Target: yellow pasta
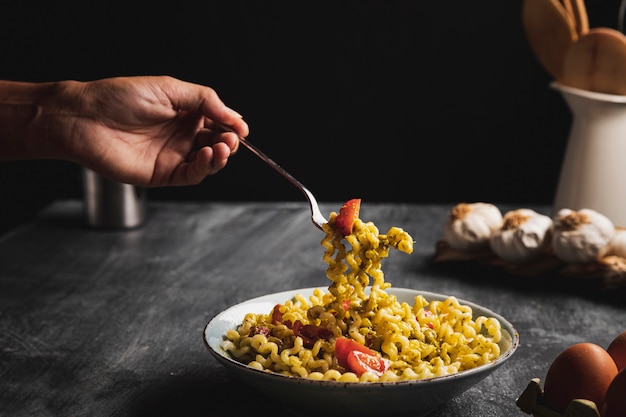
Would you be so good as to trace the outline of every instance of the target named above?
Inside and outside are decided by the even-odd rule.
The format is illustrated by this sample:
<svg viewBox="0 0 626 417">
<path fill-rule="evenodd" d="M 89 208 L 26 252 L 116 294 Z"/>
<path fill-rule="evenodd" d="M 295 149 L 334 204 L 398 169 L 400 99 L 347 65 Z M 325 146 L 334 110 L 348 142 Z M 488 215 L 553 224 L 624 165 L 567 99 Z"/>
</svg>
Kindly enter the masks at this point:
<svg viewBox="0 0 626 417">
<path fill-rule="evenodd" d="M 392 248 L 410 254 L 413 250 L 413 238 L 401 228 L 391 227 L 386 234 L 380 234 L 375 224 L 356 218 L 351 235 L 344 236 L 339 233 L 335 224 L 337 213 L 332 212 L 324 228 L 325 235 L 321 242 L 324 252 L 323 258 L 327 265 L 326 276 L 331 281 L 327 292 L 316 289 L 310 297 L 296 296 L 266 314 L 248 313 L 237 329 L 226 332 L 222 346 L 233 358 L 257 369 L 289 376 L 321 380 L 348 382 L 382 382 L 424 379 L 450 374 L 491 362 L 500 355 L 501 328 L 498 319 L 483 316 L 472 318 L 472 308 L 462 304 L 454 297 L 429 302 L 421 295 L 416 296 L 412 304 L 398 301 L 395 296 L 386 291 L 392 285 L 385 281 L 381 263 Z M 389 367 L 379 373 L 371 371 L 357 372 L 340 365 L 335 352 L 335 341 L 340 337 L 346 337 L 368 347 L 385 360 Z"/>
</svg>

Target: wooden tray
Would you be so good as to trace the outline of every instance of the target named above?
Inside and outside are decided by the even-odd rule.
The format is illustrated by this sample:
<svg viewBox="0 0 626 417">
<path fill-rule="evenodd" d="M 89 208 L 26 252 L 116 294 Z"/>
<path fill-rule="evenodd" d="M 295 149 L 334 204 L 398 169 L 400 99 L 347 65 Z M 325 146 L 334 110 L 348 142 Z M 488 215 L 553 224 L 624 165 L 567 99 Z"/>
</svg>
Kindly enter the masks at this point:
<svg viewBox="0 0 626 417">
<path fill-rule="evenodd" d="M 452 249 L 444 239 L 440 239 L 436 244 L 436 249 L 433 259 L 433 263 L 469 263 L 492 267 L 496 268 L 516 277 L 549 279 L 564 285 L 592 287 L 605 292 L 621 289 L 626 290 L 626 259 L 618 256 L 607 256 L 596 261 L 587 263 L 570 264 L 562 262 L 552 253 L 548 250 L 537 258 L 526 263 L 520 264 L 514 264 L 503 260 L 489 249 L 483 249 L 478 251 L 468 252 Z"/>
</svg>

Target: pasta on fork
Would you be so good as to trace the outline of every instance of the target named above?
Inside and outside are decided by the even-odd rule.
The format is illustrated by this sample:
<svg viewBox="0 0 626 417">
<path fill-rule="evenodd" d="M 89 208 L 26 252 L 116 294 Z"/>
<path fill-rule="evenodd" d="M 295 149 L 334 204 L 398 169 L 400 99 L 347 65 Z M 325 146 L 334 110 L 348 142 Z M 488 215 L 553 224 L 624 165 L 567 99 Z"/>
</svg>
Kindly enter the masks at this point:
<svg viewBox="0 0 626 417">
<path fill-rule="evenodd" d="M 294 377 L 345 382 L 382 382 L 423 379 L 451 374 L 492 362 L 500 355 L 499 341 L 502 337 L 500 323 L 496 318 L 481 316 L 473 317 L 471 306 L 463 305 L 453 296 L 443 300 L 428 300 L 422 295 L 415 296 L 413 303 L 399 302 L 396 296 L 385 291 L 392 286 L 384 277 L 382 262 L 393 248 L 410 255 L 413 251 L 413 239 L 405 230 L 393 226 L 383 235 L 372 222 L 364 222 L 359 218 L 357 209 L 349 235 L 336 223 L 341 213 L 332 212 L 323 228 L 325 235 L 321 242 L 324 252 L 323 259 L 327 265 L 326 276 L 331 282 L 327 290 L 316 289 L 309 298 L 298 295 L 264 314 L 248 313 L 239 327 L 226 332 L 222 346 L 233 358 L 254 368 Z"/>
</svg>

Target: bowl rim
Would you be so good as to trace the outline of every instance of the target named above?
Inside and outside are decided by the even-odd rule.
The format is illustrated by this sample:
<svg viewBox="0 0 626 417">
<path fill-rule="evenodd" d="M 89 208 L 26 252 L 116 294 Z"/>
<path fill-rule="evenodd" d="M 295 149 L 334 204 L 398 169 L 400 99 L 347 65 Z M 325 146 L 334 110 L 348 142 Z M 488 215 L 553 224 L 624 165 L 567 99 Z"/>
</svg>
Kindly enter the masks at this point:
<svg viewBox="0 0 626 417">
<path fill-rule="evenodd" d="M 282 379 L 296 384 L 326 385 L 330 387 L 347 386 L 361 387 L 369 389 L 373 387 L 431 384 L 443 383 L 450 380 L 468 377 L 498 368 L 515 353 L 519 345 L 520 339 L 519 333 L 511 322 L 496 312 L 486 307 L 456 296 L 433 292 L 406 288 L 392 287 L 385 289 L 387 293 L 398 296 L 400 294 L 413 296 L 422 295 L 429 301 L 433 299 L 444 300 L 449 297 L 455 297 L 460 304 L 466 305 L 472 308 L 473 317 L 481 315 L 498 319 L 503 331 L 503 338 L 508 339 L 509 348 L 492 362 L 451 374 L 423 379 L 402 380 L 398 381 L 352 382 L 329 380 L 317 380 L 281 374 L 265 370 L 258 370 L 234 359 L 223 349 L 215 349 L 210 342 L 210 330 L 221 318 L 238 308 L 251 304 L 280 299 L 285 300 L 293 298 L 297 293 L 307 297 L 316 289 L 327 291 L 328 287 L 308 287 L 278 292 L 255 297 L 235 304 L 213 316 L 204 327 L 203 334 L 203 343 L 210 353 L 222 364 L 233 366 L 240 370 L 253 373 L 260 377 L 269 378 L 276 380 Z M 480 314 L 474 314 L 478 310 Z"/>
</svg>

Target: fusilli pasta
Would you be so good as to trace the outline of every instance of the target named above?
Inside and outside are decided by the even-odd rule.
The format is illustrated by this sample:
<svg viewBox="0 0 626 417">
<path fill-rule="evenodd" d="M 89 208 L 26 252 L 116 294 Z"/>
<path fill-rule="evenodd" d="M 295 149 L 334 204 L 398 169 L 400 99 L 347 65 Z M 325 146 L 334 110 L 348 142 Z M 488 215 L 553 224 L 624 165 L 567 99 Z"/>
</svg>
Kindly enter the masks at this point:
<svg viewBox="0 0 626 417">
<path fill-rule="evenodd" d="M 381 261 L 388 256 L 392 247 L 408 254 L 413 252 L 413 238 L 401 228 L 393 227 L 382 235 L 373 223 L 356 219 L 351 235 L 342 236 L 334 226 L 337 213 L 333 212 L 324 226 L 325 235 L 321 242 L 324 252 L 323 258 L 327 265 L 326 276 L 331 282 L 327 292 L 316 289 L 308 299 L 299 295 L 277 306 L 266 314 L 248 313 L 239 327 L 227 332 L 222 346 L 233 358 L 254 368 L 295 377 L 346 382 L 377 382 L 424 379 L 450 374 L 491 362 L 500 355 L 499 342 L 502 335 L 498 319 L 482 316 L 473 318 L 471 307 L 460 304 L 455 297 L 429 301 L 422 295 L 415 296 L 413 304 L 398 301 L 396 297 L 386 291 L 392 285 L 384 279 Z M 335 341 L 341 337 L 346 337 L 368 347 L 390 364 L 384 372 L 356 372 L 339 364 L 335 351 Z"/>
</svg>

